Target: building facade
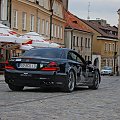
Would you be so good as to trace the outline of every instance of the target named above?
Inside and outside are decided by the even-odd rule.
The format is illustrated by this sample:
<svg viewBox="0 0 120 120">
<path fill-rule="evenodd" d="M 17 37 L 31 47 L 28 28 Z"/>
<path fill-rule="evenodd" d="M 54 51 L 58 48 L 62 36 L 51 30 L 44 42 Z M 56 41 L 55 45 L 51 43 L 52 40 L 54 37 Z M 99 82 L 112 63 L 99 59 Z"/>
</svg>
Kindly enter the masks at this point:
<svg viewBox="0 0 120 120">
<path fill-rule="evenodd" d="M 32 32 L 33 31 L 38 33 L 43 36 L 47 39 L 50 39 L 50 34 L 51 36 L 51 40 L 62 45 L 64 45 L 64 23 L 65 25 L 63 10 L 63 2 L 60 0 L 7 0 L 1 0 L 0 2 L 1 10 L 1 14 L 0 12 L 1 19 L 8 20 L 9 23 L 11 28 L 19 34 L 24 34 L 28 32 Z M 50 16 L 52 16 L 52 20 L 51 21 Z M 51 30 L 50 28 L 51 25 Z M 5 12 L 2 12 L 3 11 Z"/>
<path fill-rule="evenodd" d="M 78 18 L 68 11 L 65 11 L 65 17 L 66 21 L 65 30 L 65 46 L 68 48 L 76 50 L 80 55 L 86 59 L 84 60 L 89 60 L 91 61 L 92 60 L 91 56 L 92 58 L 91 50 L 92 52 L 92 38 L 93 34 L 84 26 Z"/>
<path fill-rule="evenodd" d="M 98 19 L 100 20 L 92 20 L 86 21 L 88 20 L 82 20 L 90 30 L 94 33 L 93 37 L 92 54 L 93 55 L 95 64 L 98 64 L 99 62 L 100 69 L 104 66 L 109 66 L 113 67 L 115 73 L 115 70 L 118 60 L 116 56 L 117 56 L 118 48 L 118 28 L 114 26 L 109 26 L 111 25 L 107 24 L 106 20 L 102 20 Z"/>
</svg>

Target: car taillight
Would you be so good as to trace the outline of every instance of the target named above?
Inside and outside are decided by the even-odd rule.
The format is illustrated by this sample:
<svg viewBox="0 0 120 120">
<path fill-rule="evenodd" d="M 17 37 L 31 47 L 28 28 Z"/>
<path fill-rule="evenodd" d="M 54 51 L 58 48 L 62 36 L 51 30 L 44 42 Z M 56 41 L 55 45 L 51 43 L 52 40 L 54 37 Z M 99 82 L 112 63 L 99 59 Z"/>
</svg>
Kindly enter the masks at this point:
<svg viewBox="0 0 120 120">
<path fill-rule="evenodd" d="M 14 70 L 15 68 L 14 67 L 10 65 L 8 61 L 6 61 L 5 69 L 9 69 Z"/>
<path fill-rule="evenodd" d="M 58 71 L 60 69 L 57 64 L 56 62 L 50 62 L 47 66 L 42 68 L 41 70 L 44 71 Z"/>
</svg>

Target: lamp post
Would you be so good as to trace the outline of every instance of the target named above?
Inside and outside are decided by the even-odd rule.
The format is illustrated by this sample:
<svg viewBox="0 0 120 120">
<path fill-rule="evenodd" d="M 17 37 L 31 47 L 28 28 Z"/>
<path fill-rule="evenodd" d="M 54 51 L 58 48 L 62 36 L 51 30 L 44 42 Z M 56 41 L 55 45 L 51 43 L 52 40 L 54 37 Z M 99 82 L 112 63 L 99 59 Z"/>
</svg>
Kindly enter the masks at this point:
<svg viewBox="0 0 120 120">
<path fill-rule="evenodd" d="M 51 11 L 50 19 L 50 41 L 52 37 L 52 21 L 53 11 L 53 7 L 52 9 L 54 1 L 55 0 L 50 0 L 50 13 Z"/>
</svg>

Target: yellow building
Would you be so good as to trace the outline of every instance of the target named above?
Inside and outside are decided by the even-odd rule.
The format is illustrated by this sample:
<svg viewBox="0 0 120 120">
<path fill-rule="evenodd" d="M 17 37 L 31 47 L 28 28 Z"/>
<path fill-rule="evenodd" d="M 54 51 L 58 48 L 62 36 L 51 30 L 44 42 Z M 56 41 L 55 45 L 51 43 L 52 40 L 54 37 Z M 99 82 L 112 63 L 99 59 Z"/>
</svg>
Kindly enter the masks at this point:
<svg viewBox="0 0 120 120">
<path fill-rule="evenodd" d="M 118 47 L 118 31 L 117 27 L 113 26 L 111 26 L 105 22 L 107 21 L 105 20 L 92 20 L 86 21 L 88 20 L 83 20 L 81 19 L 82 22 L 94 33 L 93 37 L 92 46 L 92 50 L 93 60 L 94 64 L 98 64 L 97 65 L 100 69 L 104 66 L 112 66 L 115 72 L 115 67 L 117 63 L 117 59 L 116 55 L 117 57 Z"/>
<path fill-rule="evenodd" d="M 39 33 L 39 34 L 44 36 L 46 39 L 50 39 L 50 35 L 51 33 L 51 40 L 55 42 L 63 45 L 64 43 L 64 25 L 65 21 L 64 20 L 63 9 L 63 5 L 61 0 L 12 0 L 10 4 L 9 2 L 9 11 L 10 15 L 9 18 L 11 26 L 11 28 L 20 34 L 24 34 L 25 33 L 34 31 L 35 32 Z M 50 23 L 51 23 L 51 30 L 52 28 L 51 32 L 50 34 Z M 52 15 L 52 20 L 50 18 Z M 50 3 L 53 2 L 53 5 Z M 52 9 L 51 7 L 52 5 Z M 52 21 L 52 24 L 51 22 Z"/>
</svg>

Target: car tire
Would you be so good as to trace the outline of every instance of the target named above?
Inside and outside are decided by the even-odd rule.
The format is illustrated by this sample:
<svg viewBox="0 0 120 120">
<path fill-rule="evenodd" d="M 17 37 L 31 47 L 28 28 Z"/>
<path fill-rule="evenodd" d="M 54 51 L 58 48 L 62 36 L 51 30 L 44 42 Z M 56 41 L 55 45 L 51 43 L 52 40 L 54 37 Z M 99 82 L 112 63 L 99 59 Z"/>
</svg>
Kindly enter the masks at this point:
<svg viewBox="0 0 120 120">
<path fill-rule="evenodd" d="M 9 88 L 13 91 L 22 91 L 24 87 L 25 86 L 18 86 L 10 84 L 8 84 Z"/>
<path fill-rule="evenodd" d="M 73 92 L 75 87 L 75 75 L 73 71 L 71 69 L 68 74 L 67 82 L 64 87 L 64 92 Z"/>
<path fill-rule="evenodd" d="M 90 88 L 88 89 L 92 89 L 95 90 L 99 88 L 100 80 L 100 75 L 98 71 L 95 71 L 94 77 L 93 80 L 93 85 L 91 86 L 87 86 Z"/>
</svg>

